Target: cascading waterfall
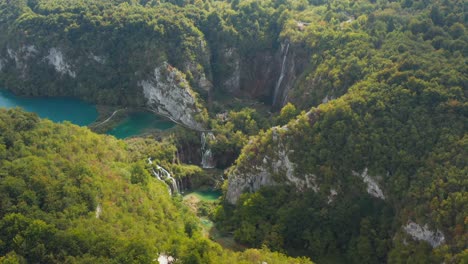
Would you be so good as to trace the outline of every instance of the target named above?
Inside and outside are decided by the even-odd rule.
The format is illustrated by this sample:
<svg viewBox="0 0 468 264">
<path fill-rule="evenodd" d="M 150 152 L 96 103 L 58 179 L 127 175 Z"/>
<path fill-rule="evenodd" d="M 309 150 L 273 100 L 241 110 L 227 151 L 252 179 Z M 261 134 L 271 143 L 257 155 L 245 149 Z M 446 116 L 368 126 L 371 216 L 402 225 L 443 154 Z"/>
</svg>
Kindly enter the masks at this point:
<svg viewBox="0 0 468 264">
<path fill-rule="evenodd" d="M 167 185 L 167 180 L 171 181 L 172 188 L 168 186 L 169 192 L 172 196 L 172 193 L 179 193 L 179 190 L 178 185 L 176 181 L 167 170 L 162 167 L 158 165 L 156 165 L 156 169 L 152 168 L 151 171 L 154 177 L 163 182 Z M 153 163 L 151 159 L 152 158 L 148 158 L 148 164 L 152 165 Z"/>
<path fill-rule="evenodd" d="M 285 50 L 283 53 L 283 58 L 280 75 L 275 87 L 273 98 L 273 106 L 277 105 L 280 91 L 280 88 L 285 75 L 286 62 L 289 49 L 289 43 L 287 43 L 286 46 Z"/>
<path fill-rule="evenodd" d="M 208 143 L 208 139 L 213 140 L 217 140 L 212 132 L 202 132 L 201 137 L 201 143 L 202 163 L 201 161 L 202 168 L 214 168 L 215 166 L 213 155 Z"/>
<path fill-rule="evenodd" d="M 166 180 L 168 179 L 171 183 L 172 187 L 172 191 L 175 193 L 179 193 L 178 185 L 177 185 L 176 181 L 167 170 L 162 167 L 158 165 L 156 165 L 157 171 L 158 169 L 161 173 L 161 175 L 164 175 Z"/>
</svg>

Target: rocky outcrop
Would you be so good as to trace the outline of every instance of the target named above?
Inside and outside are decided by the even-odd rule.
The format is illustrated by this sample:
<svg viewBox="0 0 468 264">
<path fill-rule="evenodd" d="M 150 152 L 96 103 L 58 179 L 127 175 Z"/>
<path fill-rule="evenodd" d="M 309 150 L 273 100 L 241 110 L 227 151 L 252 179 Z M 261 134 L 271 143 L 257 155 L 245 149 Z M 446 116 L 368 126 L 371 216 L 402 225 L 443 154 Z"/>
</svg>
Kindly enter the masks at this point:
<svg viewBox="0 0 468 264">
<path fill-rule="evenodd" d="M 52 48 L 49 50 L 49 54 L 44 58 L 48 61 L 49 64 L 53 65 L 56 71 L 61 74 L 64 75 L 66 74 L 73 78 L 76 78 L 76 72 L 72 70 L 72 67 L 69 62 L 67 62 L 61 50 L 56 48 Z"/>
<path fill-rule="evenodd" d="M 106 60 L 107 59 L 103 56 L 98 56 L 93 53 L 91 53 L 89 57 L 93 60 L 99 64 L 105 64 Z"/>
<path fill-rule="evenodd" d="M 196 120 L 196 116 L 202 111 L 197 106 L 194 92 L 192 91 L 188 82 L 183 74 L 175 68 L 165 62 L 163 64 L 155 68 L 153 75 L 148 78 L 149 79 L 139 81 L 138 83 L 143 89 L 144 96 L 147 100 L 147 106 L 151 109 L 158 113 L 166 116 L 189 127 L 200 131 L 204 127 Z"/>
<path fill-rule="evenodd" d="M 265 50 L 260 50 L 253 53 L 241 54 L 236 47 L 223 47 L 218 53 L 218 58 L 212 63 L 222 70 L 214 69 L 216 84 L 216 89 L 219 89 L 225 93 L 257 99 L 272 105 L 277 109 L 281 108 L 287 100 L 289 91 L 293 86 L 297 77 L 301 74 L 305 67 L 305 57 L 297 58 L 304 55 L 302 51 L 298 53 L 297 47 L 286 41 L 276 48 Z"/>
<path fill-rule="evenodd" d="M 228 180 L 228 190 L 226 194 L 226 200 L 232 204 L 235 204 L 242 193 L 247 192 L 254 192 L 264 186 L 271 186 L 279 184 L 289 184 L 294 186 L 299 190 L 310 188 L 317 192 L 319 189 L 315 176 L 311 174 L 302 175 L 302 177 L 296 176 L 296 165 L 290 160 L 289 155 L 292 151 L 287 148 L 282 142 L 279 136 L 279 131 L 287 129 L 287 125 L 283 127 L 273 127 L 272 132 L 271 156 L 265 155 L 261 158 L 262 162 L 248 169 L 237 167 L 230 173 Z"/>
<path fill-rule="evenodd" d="M 317 111 L 310 111 L 303 116 L 308 119 L 302 121 L 296 120 L 283 127 L 274 127 L 262 136 L 261 143 L 255 142 L 250 142 L 251 147 L 247 147 L 243 152 L 255 152 L 255 155 L 247 155 L 242 159 L 237 161 L 237 165 L 230 170 L 228 181 L 228 187 L 226 198 L 231 204 L 235 204 L 242 193 L 247 192 L 255 192 L 263 186 L 282 185 L 292 185 L 299 191 L 310 189 L 317 193 L 321 191 L 323 197 L 328 204 L 332 203 L 338 195 L 338 191 L 344 195 L 342 187 L 340 187 L 340 181 L 328 182 L 326 189 L 322 190 L 320 184 L 325 179 L 317 177 L 314 172 L 301 170 L 291 157 L 298 159 L 298 155 L 294 155 L 295 151 L 292 142 L 298 140 L 295 135 L 296 125 L 303 126 L 305 121 L 312 127 L 318 119 L 320 113 Z M 349 177 L 355 176 L 361 178 L 366 185 L 368 194 L 379 199 L 385 200 L 385 195 L 377 181 L 378 177 L 372 177 L 368 174 L 368 170 L 366 167 L 361 174 L 351 170 Z"/>
<path fill-rule="evenodd" d="M 102 213 L 102 208 L 101 204 L 98 204 L 95 211 L 95 215 L 96 219 L 99 219 Z"/>
<path fill-rule="evenodd" d="M 379 198 L 383 200 L 385 200 L 385 196 L 382 191 L 378 184 L 372 177 L 368 175 L 368 170 L 366 167 L 362 173 L 358 173 L 353 171 L 353 175 L 356 176 L 360 177 L 364 180 L 363 181 L 367 186 L 367 193 L 374 197 Z"/>
<path fill-rule="evenodd" d="M 413 221 L 409 221 L 406 226 L 403 226 L 403 230 L 414 239 L 416 240 L 420 240 L 425 241 L 430 244 L 433 248 L 437 247 L 445 243 L 445 238 L 444 234 L 440 231 L 438 230 L 434 231 L 430 230 L 427 224 L 423 226 L 421 226 Z"/>
<path fill-rule="evenodd" d="M 98 39 L 92 44 L 86 44 L 79 42 L 70 42 L 66 35 L 58 35 L 49 42 L 42 41 L 50 36 L 37 36 L 38 39 L 32 38 L 23 38 L 23 35 L 12 32 L 1 32 L 12 37 L 4 37 L 10 41 L 0 43 L 0 85 L 9 89 L 16 94 L 30 96 L 66 96 L 75 97 L 99 104 L 127 107 L 147 107 L 147 99 L 142 87 L 154 86 L 154 69 L 165 61 L 177 68 L 178 72 L 177 76 L 182 76 L 180 85 L 188 84 L 189 90 L 193 88 L 201 95 L 209 94 L 213 87 L 210 69 L 210 53 L 201 34 L 199 47 L 192 51 L 194 57 L 180 56 L 178 51 L 173 52 L 177 47 L 169 43 L 170 48 L 166 46 L 159 46 L 152 42 L 147 42 L 144 49 L 129 49 L 124 45 L 116 45 L 122 40 L 102 37 L 108 33 L 97 31 L 88 33 L 90 39 Z M 163 96 L 163 105 L 157 107 L 162 114 L 166 113 L 173 119 L 189 126 L 200 127 L 188 113 L 192 110 L 205 108 L 200 101 L 196 101 L 192 95 L 179 89 Z M 160 87 L 170 85 L 171 76 L 163 77 L 163 83 Z M 174 109 L 174 100 L 178 104 L 182 103 L 179 108 L 187 107 L 188 110 Z M 172 74 L 173 71 L 165 71 L 161 74 Z M 118 50 L 111 48 L 119 46 Z M 175 99 L 179 95 L 183 97 Z M 192 107 L 196 103 L 198 107 Z"/>
<path fill-rule="evenodd" d="M 5 67 L 8 61 L 9 60 L 14 62 L 15 68 L 19 71 L 20 75 L 21 76 L 25 78 L 28 65 L 28 60 L 34 57 L 38 54 L 38 52 L 37 48 L 33 45 L 24 45 L 16 49 L 8 48 L 7 51 L 7 59 L 3 61 L 3 67 L 1 68 Z"/>
</svg>

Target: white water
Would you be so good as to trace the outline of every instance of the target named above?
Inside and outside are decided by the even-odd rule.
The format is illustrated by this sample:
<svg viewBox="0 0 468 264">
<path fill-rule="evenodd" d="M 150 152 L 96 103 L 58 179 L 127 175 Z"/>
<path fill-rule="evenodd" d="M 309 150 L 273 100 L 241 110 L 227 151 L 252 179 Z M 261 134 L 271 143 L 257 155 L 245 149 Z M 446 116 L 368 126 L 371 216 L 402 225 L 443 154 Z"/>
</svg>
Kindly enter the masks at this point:
<svg viewBox="0 0 468 264">
<path fill-rule="evenodd" d="M 172 188 L 168 186 L 169 192 L 172 196 L 172 193 L 179 193 L 179 190 L 178 185 L 176 181 L 167 170 L 162 167 L 158 165 L 156 165 L 156 169 L 151 169 L 151 171 L 154 177 L 163 182 L 167 185 L 166 179 L 167 181 L 168 179 L 171 183 Z M 153 163 L 151 159 L 152 158 L 147 158 L 148 164 L 152 165 Z"/>
<path fill-rule="evenodd" d="M 177 185 L 176 181 L 167 170 L 162 167 L 158 165 L 156 165 L 157 170 L 160 172 L 160 176 L 165 176 L 165 180 L 169 180 L 171 182 L 172 188 L 173 193 L 179 193 L 178 185 Z"/>
<path fill-rule="evenodd" d="M 285 50 L 282 63 L 280 76 L 277 82 L 275 87 L 273 101 L 273 105 L 276 105 L 277 103 L 278 98 L 278 94 L 280 91 L 280 87 L 283 80 L 284 79 L 286 62 L 289 48 L 289 43 L 287 43 L 286 46 L 286 50 Z"/>
<path fill-rule="evenodd" d="M 202 163 L 201 161 L 202 168 L 214 168 L 215 166 L 213 155 L 208 143 L 208 139 L 213 140 L 217 140 L 212 132 L 202 132 L 201 137 L 201 144 L 202 144 L 201 148 L 202 158 Z"/>
</svg>

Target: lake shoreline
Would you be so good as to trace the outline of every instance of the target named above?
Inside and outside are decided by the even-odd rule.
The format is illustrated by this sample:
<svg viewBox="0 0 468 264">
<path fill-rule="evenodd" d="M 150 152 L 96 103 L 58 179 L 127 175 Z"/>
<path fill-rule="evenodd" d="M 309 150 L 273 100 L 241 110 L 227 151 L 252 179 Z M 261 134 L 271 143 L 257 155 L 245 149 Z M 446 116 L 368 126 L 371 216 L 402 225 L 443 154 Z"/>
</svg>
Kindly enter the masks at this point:
<svg viewBox="0 0 468 264">
<path fill-rule="evenodd" d="M 171 129 L 177 125 L 174 122 L 162 116 L 156 114 L 143 107 L 127 107 L 99 104 L 96 105 L 84 100 L 78 98 L 66 96 L 38 96 L 22 95 L 14 92 L 6 88 L 0 89 L 0 107 L 10 108 L 19 107 L 28 112 L 36 113 L 39 117 L 49 119 L 54 122 L 58 122 L 69 121 L 75 125 L 86 126 L 94 132 L 102 134 L 112 135 L 120 139 L 150 135 Z"/>
</svg>

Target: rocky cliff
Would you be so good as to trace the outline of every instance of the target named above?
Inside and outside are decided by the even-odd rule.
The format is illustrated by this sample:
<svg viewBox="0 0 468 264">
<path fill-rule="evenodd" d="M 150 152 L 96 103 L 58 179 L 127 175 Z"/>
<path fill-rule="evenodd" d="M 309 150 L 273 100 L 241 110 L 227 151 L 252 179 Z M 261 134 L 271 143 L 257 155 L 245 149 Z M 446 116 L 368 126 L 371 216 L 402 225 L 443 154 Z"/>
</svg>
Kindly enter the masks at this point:
<svg viewBox="0 0 468 264">
<path fill-rule="evenodd" d="M 317 193 L 322 189 L 322 194 L 329 196 L 329 203 L 333 200 L 334 196 L 338 195 L 337 191 L 342 183 L 339 181 L 325 184 L 326 188 L 321 187 L 320 182 L 327 182 L 322 176 L 318 177 L 316 172 L 305 170 L 298 165 L 299 161 L 295 160 L 305 158 L 297 155 L 298 150 L 291 146 L 290 142 L 298 139 L 295 128 L 302 121 L 297 121 L 282 127 L 274 127 L 263 136 L 260 143 L 254 140 L 250 142 L 252 147 L 246 147 L 243 152 L 255 151 L 255 156 L 243 156 L 237 161 L 237 165 L 232 168 L 229 174 L 228 183 L 228 188 L 226 194 L 226 200 L 232 204 L 236 204 L 241 194 L 245 192 L 257 192 L 261 187 L 283 184 L 294 186 L 297 191 L 304 191 L 308 189 L 312 190 Z M 364 168 L 361 174 L 354 171 L 349 171 L 349 177 L 354 177 L 361 180 L 356 182 L 356 185 L 360 186 L 362 191 L 365 188 L 369 195 L 379 199 L 385 200 L 384 194 L 376 178 L 368 174 L 368 168 Z M 314 124 L 319 117 L 318 112 L 308 112 L 305 116 L 309 125 Z"/>
<path fill-rule="evenodd" d="M 297 79 L 304 71 L 308 63 L 309 52 L 306 48 L 296 44 L 291 44 L 287 39 L 278 43 L 276 47 L 265 50 L 258 51 L 253 54 L 249 53 L 242 53 L 235 47 L 227 46 L 217 51 L 212 51 L 217 53 L 216 60 L 213 64 L 221 67 L 219 74 L 214 76 L 216 83 L 215 88 L 224 93 L 256 99 L 264 102 L 270 105 L 276 110 L 281 109 L 282 106 L 288 102 L 288 94 L 293 88 Z"/>
<path fill-rule="evenodd" d="M 201 111 L 197 105 L 195 93 L 191 90 L 188 82 L 180 71 L 170 65 L 166 61 L 163 64 L 155 68 L 154 74 L 147 79 L 143 80 L 138 83 L 143 89 L 144 95 L 147 100 L 147 104 L 149 108 L 158 113 L 169 117 L 195 130 L 202 130 L 204 126 L 200 123 L 202 119 L 197 119 Z"/>
<path fill-rule="evenodd" d="M 175 67 L 164 61 L 158 63 L 156 56 L 154 61 L 147 64 L 132 65 L 132 61 L 141 59 L 142 53 L 136 51 L 129 55 L 128 61 L 119 65 L 109 53 L 95 51 L 91 52 L 77 51 L 73 45 L 44 45 L 40 46 L 32 44 L 16 46 L 7 44 L 6 48 L 0 49 L 0 84 L 18 94 L 32 96 L 72 96 L 81 98 L 95 103 L 136 107 L 148 107 L 156 112 L 195 129 L 201 129 L 206 118 L 203 102 L 192 88 L 192 84 L 198 89 L 209 91 L 213 87 L 202 70 L 190 66 L 190 60 L 182 64 L 187 68 L 186 72 L 190 74 L 192 82 L 188 81 L 184 73 Z"/>
<path fill-rule="evenodd" d="M 362 85 L 360 90 L 356 89 L 349 95 L 320 106 L 300 115 L 283 127 L 275 127 L 251 139 L 232 168 L 228 171 L 228 185 L 224 196 L 227 203 L 235 206 L 235 212 L 240 212 L 261 206 L 262 199 L 258 199 L 272 190 L 281 190 L 284 185 L 295 193 L 294 197 L 312 197 L 310 201 L 303 203 L 311 206 L 308 210 L 316 210 L 326 214 L 340 203 L 349 203 L 365 211 L 370 207 L 360 202 L 365 198 L 379 208 L 392 208 L 392 212 L 384 222 L 391 223 L 392 228 L 386 231 L 391 238 L 404 246 L 409 244 L 413 246 L 422 241 L 432 248 L 440 248 L 447 243 L 450 248 L 464 240 L 460 232 L 463 220 L 459 213 L 463 208 L 463 165 L 457 163 L 464 153 L 463 133 L 460 125 L 464 122 L 462 117 L 456 119 L 457 126 L 453 126 L 454 116 L 450 113 L 439 113 L 440 121 L 437 125 L 424 122 L 429 117 L 413 112 L 406 112 L 408 120 L 419 120 L 410 122 L 399 123 L 398 128 L 393 127 L 402 113 L 382 115 L 381 106 L 399 109 L 403 99 L 394 100 L 392 95 L 379 93 L 388 93 L 388 89 L 365 91 L 376 87 Z M 454 149 L 452 153 L 438 154 L 441 148 L 446 148 L 446 143 L 437 143 L 440 135 L 436 132 L 443 127 L 453 127 L 454 139 L 450 144 Z M 432 209 L 446 200 L 460 199 L 459 207 L 445 207 L 445 215 L 437 213 Z M 432 105 L 416 100 L 418 109 L 432 109 Z M 447 173 L 456 178 L 451 184 L 445 185 Z M 421 147 L 415 147 L 414 143 L 423 140 L 432 140 Z M 419 134 L 423 131 L 430 131 L 422 139 Z M 412 100 L 419 95 L 410 95 L 406 100 Z M 286 200 L 285 203 L 295 204 L 300 202 Z M 394 125 L 382 125 L 384 121 Z M 449 215 L 458 215 L 455 219 Z M 255 205 L 255 198 L 260 203 Z M 277 210 L 288 210 L 286 207 Z M 252 194 L 243 196 L 246 192 Z"/>
</svg>

